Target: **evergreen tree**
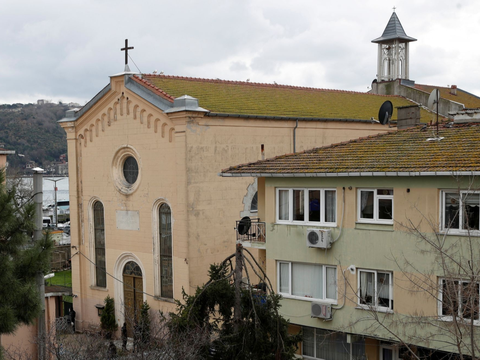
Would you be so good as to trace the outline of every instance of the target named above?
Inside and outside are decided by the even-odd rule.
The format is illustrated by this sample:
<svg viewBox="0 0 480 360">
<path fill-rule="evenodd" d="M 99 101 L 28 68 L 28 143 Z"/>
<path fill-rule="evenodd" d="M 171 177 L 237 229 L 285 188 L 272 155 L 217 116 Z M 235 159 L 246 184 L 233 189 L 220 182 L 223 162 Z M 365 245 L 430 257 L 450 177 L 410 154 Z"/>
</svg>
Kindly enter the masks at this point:
<svg viewBox="0 0 480 360">
<path fill-rule="evenodd" d="M 36 279 L 36 275 L 40 271 L 46 273 L 50 268 L 50 257 L 53 247 L 53 243 L 48 235 L 37 241 L 32 240 L 35 210 L 33 201 L 27 201 L 18 195 L 18 190 L 14 187 L 6 188 L 4 170 L 0 169 L 0 334 L 12 334 L 20 324 L 32 324 L 34 320 L 39 314 L 41 307 Z"/>
<path fill-rule="evenodd" d="M 196 293 L 191 296 L 183 292 L 183 303 L 177 300 L 177 311 L 170 314 L 169 326 L 173 338 L 180 338 L 182 333 L 186 334 L 197 329 L 207 329 L 211 340 L 203 352 L 203 358 L 226 359 L 292 359 L 298 344 L 301 339 L 301 334 L 293 335 L 288 333 L 288 322 L 278 312 L 281 297 L 273 292 L 270 286 L 265 286 L 266 291 L 255 291 L 249 286 L 241 290 L 241 318 L 237 323 L 234 318 L 235 296 L 235 284 L 231 280 L 234 272 L 229 259 L 218 265 L 210 265 L 209 275 L 210 279 L 204 286 L 197 288 Z"/>
<path fill-rule="evenodd" d="M 105 331 L 105 335 L 107 339 L 111 337 L 113 332 L 114 332 L 118 329 L 118 325 L 116 321 L 115 314 L 115 310 L 114 299 L 107 295 L 104 301 L 105 305 L 100 319 L 101 323 L 101 328 Z"/>
<path fill-rule="evenodd" d="M 144 345 L 149 344 L 150 340 L 150 317 L 149 313 L 150 307 L 147 302 L 146 300 L 142 305 L 141 308 L 140 315 L 139 328 L 139 332 L 140 340 L 143 346 Z"/>
</svg>

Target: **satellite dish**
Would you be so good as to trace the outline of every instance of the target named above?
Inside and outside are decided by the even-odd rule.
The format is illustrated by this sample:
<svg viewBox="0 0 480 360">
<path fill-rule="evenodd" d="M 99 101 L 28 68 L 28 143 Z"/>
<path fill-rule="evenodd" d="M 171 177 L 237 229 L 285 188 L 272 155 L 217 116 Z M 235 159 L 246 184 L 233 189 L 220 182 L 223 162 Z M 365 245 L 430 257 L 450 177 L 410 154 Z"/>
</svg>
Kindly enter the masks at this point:
<svg viewBox="0 0 480 360">
<path fill-rule="evenodd" d="M 431 93 L 428 99 L 427 103 L 427 107 L 432 110 L 436 112 L 437 112 L 438 104 L 440 98 L 440 94 L 439 89 L 434 89 Z"/>
<path fill-rule="evenodd" d="M 393 113 L 393 105 L 390 101 L 386 100 L 381 106 L 379 111 L 378 118 L 381 124 L 384 125 L 388 123 Z"/>
<path fill-rule="evenodd" d="M 251 226 L 251 221 L 250 217 L 246 216 L 239 221 L 237 228 L 238 233 L 241 235 L 246 235 L 248 232 Z"/>
</svg>

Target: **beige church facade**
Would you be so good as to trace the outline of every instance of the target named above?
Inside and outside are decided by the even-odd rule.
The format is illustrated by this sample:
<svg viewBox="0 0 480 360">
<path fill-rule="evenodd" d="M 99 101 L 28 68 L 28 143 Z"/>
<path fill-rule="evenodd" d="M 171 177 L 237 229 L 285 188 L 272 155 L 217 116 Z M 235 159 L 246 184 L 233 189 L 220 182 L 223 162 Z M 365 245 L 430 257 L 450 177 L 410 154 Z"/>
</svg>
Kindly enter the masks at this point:
<svg viewBox="0 0 480 360">
<path fill-rule="evenodd" d="M 384 100 L 391 100 L 395 106 L 412 105 L 406 99 L 351 92 L 341 92 L 273 85 L 184 78 L 160 75 L 140 76 L 128 71 L 111 77 L 108 85 L 80 110 L 70 110 L 60 123 L 67 133 L 70 190 L 73 301 L 79 331 L 99 323 L 98 310 L 107 295 L 114 298 L 118 324 L 131 320 L 143 301 L 147 301 L 151 308 L 168 312 L 174 310 L 174 299 L 181 299 L 182 288 L 189 294 L 206 281 L 210 264 L 219 262 L 235 251 L 235 221 L 246 215 L 256 217 L 256 183 L 254 178 L 223 179 L 217 173 L 233 164 L 244 163 L 378 133 L 395 130 L 371 120 Z M 368 104 L 367 108 L 347 107 L 350 103 Z"/>
</svg>

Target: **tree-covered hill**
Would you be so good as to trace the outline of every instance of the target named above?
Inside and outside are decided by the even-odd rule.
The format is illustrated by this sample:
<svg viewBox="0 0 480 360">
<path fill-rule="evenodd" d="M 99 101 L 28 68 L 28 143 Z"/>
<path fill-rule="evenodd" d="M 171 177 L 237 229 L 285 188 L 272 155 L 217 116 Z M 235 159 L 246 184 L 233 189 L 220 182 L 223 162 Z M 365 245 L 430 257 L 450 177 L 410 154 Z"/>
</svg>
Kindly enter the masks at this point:
<svg viewBox="0 0 480 360">
<path fill-rule="evenodd" d="M 65 154 L 67 150 L 66 134 L 57 121 L 65 116 L 65 112 L 72 107 L 66 104 L 45 103 L 43 104 L 0 104 L 0 142 L 6 150 L 15 150 L 17 155 L 9 156 L 8 159 L 10 168 L 19 171 L 25 168 L 26 163 L 30 161 L 35 161 L 36 165 L 46 167 L 49 163 L 59 160 L 60 155 Z"/>
</svg>

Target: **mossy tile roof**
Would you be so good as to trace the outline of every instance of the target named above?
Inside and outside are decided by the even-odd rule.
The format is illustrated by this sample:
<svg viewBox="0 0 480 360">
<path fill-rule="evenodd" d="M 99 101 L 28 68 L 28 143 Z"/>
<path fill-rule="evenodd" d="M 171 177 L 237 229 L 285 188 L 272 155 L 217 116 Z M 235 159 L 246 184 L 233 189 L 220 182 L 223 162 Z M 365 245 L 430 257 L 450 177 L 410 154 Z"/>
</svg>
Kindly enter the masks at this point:
<svg viewBox="0 0 480 360">
<path fill-rule="evenodd" d="M 272 116 L 302 118 L 347 119 L 369 120 L 378 117 L 378 110 L 384 101 L 390 100 L 394 107 L 416 105 L 412 102 L 399 96 L 384 96 L 358 92 L 299 87 L 271 84 L 191 78 L 161 75 L 143 75 L 143 80 L 151 84 L 163 93 L 174 98 L 185 95 L 197 98 L 201 107 L 207 109 L 213 113 L 258 116 Z M 422 110 L 422 120 L 428 121 L 432 119 L 426 111 Z M 396 110 L 392 118 L 396 120 Z"/>
<path fill-rule="evenodd" d="M 285 155 L 266 160 L 248 164 L 233 166 L 222 171 L 221 176 L 280 176 L 284 175 L 319 176 L 359 173 L 380 173 L 401 173 L 405 175 L 423 173 L 480 172 L 480 123 L 470 125 L 451 125 L 441 126 L 438 133 L 439 140 L 430 140 L 436 137 L 436 128 L 424 126 L 361 138 L 347 142 L 309 150 L 301 153 Z"/>
<path fill-rule="evenodd" d="M 465 108 L 473 109 L 480 108 L 480 97 L 469 93 L 463 90 L 457 88 L 456 95 L 451 93 L 452 89 L 448 87 L 440 87 L 436 86 L 419 84 L 415 84 L 415 88 L 430 93 L 435 89 L 439 89 L 440 93 L 440 97 L 446 99 L 460 103 L 464 104 Z"/>
</svg>

